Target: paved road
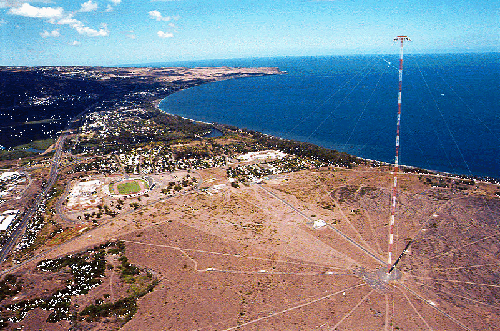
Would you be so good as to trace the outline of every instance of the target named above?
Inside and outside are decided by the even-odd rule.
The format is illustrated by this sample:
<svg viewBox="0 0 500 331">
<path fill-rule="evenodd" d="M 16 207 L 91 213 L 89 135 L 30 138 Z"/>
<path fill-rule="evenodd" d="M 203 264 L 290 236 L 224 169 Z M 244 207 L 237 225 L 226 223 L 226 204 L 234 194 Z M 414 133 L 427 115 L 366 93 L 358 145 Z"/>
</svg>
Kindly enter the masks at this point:
<svg viewBox="0 0 500 331">
<path fill-rule="evenodd" d="M 16 228 L 3 246 L 0 251 L 0 263 L 5 260 L 12 249 L 25 232 L 28 222 L 33 216 L 41 203 L 45 201 L 46 196 L 51 189 L 57 179 L 58 169 L 64 144 L 67 137 L 67 133 L 63 133 L 56 143 L 54 156 L 51 163 L 49 178 L 42 192 L 37 197 L 32 205 L 25 211 Z"/>
<path fill-rule="evenodd" d="M 68 132 L 72 124 L 80 117 L 92 109 L 98 103 L 95 103 L 81 112 L 69 121 L 68 125 L 56 142 L 55 152 L 51 162 L 51 166 L 48 180 L 41 193 L 37 197 L 31 206 L 26 209 L 18 223 L 17 226 L 11 235 L 3 245 L 0 250 L 0 263 L 4 262 L 7 257 L 19 240 L 24 234 L 28 223 L 39 207 L 41 203 L 45 202 L 47 194 L 49 193 L 56 181 L 61 160 L 61 156 L 65 141 L 68 137 Z"/>
</svg>

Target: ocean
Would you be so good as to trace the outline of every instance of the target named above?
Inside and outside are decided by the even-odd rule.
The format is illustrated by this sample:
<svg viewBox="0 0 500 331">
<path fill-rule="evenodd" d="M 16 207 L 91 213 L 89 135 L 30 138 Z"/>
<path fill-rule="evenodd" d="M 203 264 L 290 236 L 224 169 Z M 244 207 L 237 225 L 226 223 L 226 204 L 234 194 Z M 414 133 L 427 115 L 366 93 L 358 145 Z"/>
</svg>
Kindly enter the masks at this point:
<svg viewBox="0 0 500 331">
<path fill-rule="evenodd" d="M 228 124 L 290 139 L 310 142 L 324 147 L 343 151 L 360 157 L 394 163 L 397 105 L 399 54 L 389 55 L 270 58 L 189 62 L 161 65 L 202 66 L 277 67 L 288 74 L 282 75 L 236 79 L 202 85 L 177 92 L 163 100 L 159 107 L 166 112 L 201 121 Z M 400 164 L 459 174 L 500 178 L 500 53 L 471 54 L 441 54 L 437 55 L 405 54 L 404 61 L 400 150 Z"/>
</svg>

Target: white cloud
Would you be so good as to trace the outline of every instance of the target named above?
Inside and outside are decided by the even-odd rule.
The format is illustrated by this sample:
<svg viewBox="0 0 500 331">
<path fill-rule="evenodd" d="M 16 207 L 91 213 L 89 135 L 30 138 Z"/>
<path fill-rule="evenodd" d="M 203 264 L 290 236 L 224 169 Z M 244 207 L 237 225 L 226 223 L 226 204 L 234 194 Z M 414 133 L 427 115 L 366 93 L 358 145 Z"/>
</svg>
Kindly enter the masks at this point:
<svg viewBox="0 0 500 331">
<path fill-rule="evenodd" d="M 90 0 L 88 1 L 83 3 L 81 6 L 80 12 L 89 12 L 97 10 L 98 6 L 98 4 L 93 2 L 94 1 Z"/>
<path fill-rule="evenodd" d="M 171 19 L 171 17 L 167 16 L 168 17 L 163 17 L 161 13 L 159 11 L 155 10 L 151 11 L 148 12 L 150 18 L 154 19 L 158 21 L 170 21 Z"/>
<path fill-rule="evenodd" d="M 20 7 L 13 7 L 9 9 L 8 14 L 26 17 L 48 19 L 48 22 L 52 24 L 63 25 L 67 25 L 76 30 L 79 34 L 91 37 L 104 37 L 109 35 L 109 31 L 106 24 L 102 24 L 99 30 L 93 29 L 84 25 L 82 22 L 74 18 L 73 19 L 74 13 L 65 13 L 63 8 L 59 7 L 55 8 L 49 7 L 34 7 L 27 3 L 23 3 Z M 92 2 L 92 0 L 90 0 L 83 4 L 82 3 L 82 8 L 90 9 L 97 5 Z"/>
<path fill-rule="evenodd" d="M 49 7 L 34 7 L 27 3 L 23 3 L 20 7 L 13 7 L 9 9 L 8 13 L 12 15 L 16 15 L 25 17 L 38 18 L 44 18 L 53 19 L 62 17 L 64 12 L 63 8 L 59 7 L 55 8 Z"/>
<path fill-rule="evenodd" d="M 50 32 L 45 30 L 41 33 L 40 34 L 42 38 L 55 37 L 60 37 L 60 33 L 58 29 L 51 31 Z"/>
<path fill-rule="evenodd" d="M 78 41 L 74 41 L 69 44 L 72 46 L 78 46 L 82 44 Z"/>
<path fill-rule="evenodd" d="M 8 22 L 3 19 L 1 19 L 0 22 L 0 26 L 7 24 L 7 23 Z"/>
<path fill-rule="evenodd" d="M 117 6 L 115 5 L 117 5 L 121 3 L 121 0 L 108 0 L 113 4 L 114 5 L 109 4 L 108 3 L 106 10 L 104 11 L 108 12 L 112 12 L 114 9 L 113 5 Z"/>
<path fill-rule="evenodd" d="M 163 38 L 171 38 L 175 36 L 173 34 L 168 32 L 158 31 L 158 34 L 157 32 L 158 37 Z"/>
<path fill-rule="evenodd" d="M 22 5 L 24 3 L 26 3 L 26 0 L 0 0 L 0 8 L 18 7 Z M 41 3 L 51 4 L 55 3 L 51 0 L 32 0 L 28 2 L 35 3 Z"/>
<path fill-rule="evenodd" d="M 72 24 L 71 27 L 73 27 L 78 33 L 82 35 L 86 35 L 90 37 L 104 37 L 109 35 L 109 31 L 106 24 L 101 24 L 100 30 L 96 30 L 89 27 L 82 25 L 84 24 L 78 21 L 78 23 Z"/>
</svg>

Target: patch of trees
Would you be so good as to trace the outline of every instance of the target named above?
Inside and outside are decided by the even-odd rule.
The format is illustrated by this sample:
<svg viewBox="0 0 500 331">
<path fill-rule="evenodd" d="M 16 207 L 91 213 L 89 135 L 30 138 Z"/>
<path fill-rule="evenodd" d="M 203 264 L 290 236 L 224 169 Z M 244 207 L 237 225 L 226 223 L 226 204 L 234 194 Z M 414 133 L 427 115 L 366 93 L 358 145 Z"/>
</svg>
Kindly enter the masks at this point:
<svg viewBox="0 0 500 331">
<path fill-rule="evenodd" d="M 169 129 L 170 131 L 182 133 L 185 136 L 194 138 L 197 135 L 203 134 L 212 129 L 212 125 L 196 122 L 183 118 L 179 116 L 170 115 L 163 113 L 158 113 L 158 115 L 152 119 L 157 123 Z"/>
<path fill-rule="evenodd" d="M 338 165 L 350 168 L 356 163 L 360 163 L 360 159 L 346 153 L 321 147 L 310 143 L 281 139 L 276 137 L 268 136 L 258 132 L 252 131 L 248 131 L 258 144 L 270 149 L 278 149 L 286 153 L 301 157 L 305 157 L 331 164 Z"/>
<path fill-rule="evenodd" d="M 92 254 L 81 254 L 71 255 L 57 259 L 40 261 L 37 265 L 37 269 L 44 271 L 50 271 L 55 272 L 67 266 L 69 267 L 73 279 L 69 281 L 65 288 L 57 291 L 49 297 L 22 301 L 5 307 L 6 309 L 15 313 L 14 317 L 0 319 L 0 323 L 9 321 L 14 322 L 20 322 L 25 318 L 29 311 L 37 308 L 52 311 L 46 321 L 54 324 L 62 320 L 74 319 L 76 317 L 70 312 L 71 304 L 71 297 L 86 294 L 93 288 L 101 284 L 105 269 L 106 263 L 104 257 L 106 253 L 102 249 L 98 249 Z"/>
<path fill-rule="evenodd" d="M 4 300 L 5 298 L 14 296 L 15 295 L 21 291 L 22 287 L 21 282 L 17 283 L 17 278 L 15 275 L 9 274 L 10 275 L 6 275 L 2 281 L 0 281 L 0 301 Z"/>
<path fill-rule="evenodd" d="M 121 321 L 125 323 L 133 317 L 137 311 L 137 299 L 142 297 L 148 293 L 150 293 L 158 283 L 156 280 L 134 294 L 111 303 L 104 303 L 100 301 L 97 302 L 88 306 L 81 311 L 80 316 L 85 317 L 86 322 L 91 322 L 98 321 L 105 317 L 117 317 L 124 316 Z"/>
<path fill-rule="evenodd" d="M 38 153 L 25 150 L 0 150 L 0 161 L 12 160 L 22 158 L 39 155 L 38 154 Z"/>
<path fill-rule="evenodd" d="M 67 267 L 73 279 L 70 284 L 61 290 L 55 291 L 52 295 L 45 298 L 39 298 L 23 301 L 5 306 L 0 321 L 6 323 L 5 314 L 9 311 L 14 312 L 16 316 L 11 316 L 10 320 L 17 322 L 21 322 L 29 311 L 38 308 L 51 311 L 46 322 L 55 323 L 62 320 L 67 320 L 71 318 L 70 308 L 71 304 L 71 298 L 76 295 L 82 295 L 87 294 L 89 290 L 101 284 L 101 279 L 104 275 L 106 263 L 105 258 L 105 252 L 103 248 L 99 247 L 82 253 L 51 260 L 43 260 L 37 264 L 37 269 L 46 272 L 55 272 Z"/>
<path fill-rule="evenodd" d="M 72 279 L 68 280 L 68 285 L 61 290 L 56 290 L 49 296 L 20 301 L 14 304 L 6 305 L 0 308 L 0 327 L 8 327 L 8 322 L 19 323 L 24 319 L 29 311 L 38 308 L 51 311 L 46 321 L 50 323 L 54 323 L 64 320 L 72 320 L 76 324 L 80 321 L 86 320 L 90 322 L 98 320 L 102 317 L 117 316 L 120 322 L 126 322 L 137 312 L 137 299 L 152 291 L 158 282 L 154 280 L 151 274 L 144 271 L 129 263 L 128 259 L 124 256 L 125 246 L 121 240 L 116 242 L 109 242 L 80 253 L 59 258 L 40 261 L 37 265 L 37 269 L 42 272 L 57 272 L 64 270 L 70 274 Z M 119 254 L 120 267 L 123 277 L 129 277 L 136 287 L 131 295 L 113 302 L 104 304 L 104 300 L 97 299 L 94 305 L 87 306 L 78 314 L 77 307 L 72 304 L 72 297 L 79 295 L 86 295 L 93 288 L 101 284 L 107 268 L 106 254 Z M 15 276 L 7 275 L 0 283 L 0 293 L 2 300 L 17 293 L 22 290 L 21 284 Z M 109 295 L 104 295 L 104 298 L 109 298 Z"/>
<path fill-rule="evenodd" d="M 137 299 L 133 297 L 127 297 L 111 303 L 92 304 L 86 307 L 80 314 L 81 316 L 85 316 L 87 322 L 97 321 L 104 317 L 119 316 L 125 316 L 125 321 L 130 320 L 137 310 Z"/>
<path fill-rule="evenodd" d="M 103 206 L 99 205 L 98 206 L 100 215 L 101 214 L 103 213 L 112 217 L 113 217 L 117 215 L 117 212 L 113 211 L 106 205 Z"/>
<path fill-rule="evenodd" d="M 5 68 L 0 70 L 0 101 L 1 99 L 0 110 L 7 112 L 12 116 L 12 120 L 4 124 L 9 126 L 15 123 L 23 123 L 28 118 L 35 121 L 43 120 L 52 117 L 68 118 L 80 113 L 108 92 L 107 88 L 99 82 L 85 81 L 68 77 L 64 77 L 53 71 L 27 68 L 13 72 Z M 48 137 L 39 129 L 17 138 L 15 142 L 21 144 Z M 49 126 L 56 132 L 65 128 L 67 121 L 59 121 L 44 125 Z M 31 98 L 46 98 L 51 102 L 41 105 L 37 105 L 30 102 Z M 13 141 L 5 141 L 11 137 L 3 136 L 0 140 L 0 144 L 9 146 Z M 4 157 L 13 157 L 12 154 Z"/>
<path fill-rule="evenodd" d="M 129 262 L 126 256 L 122 255 L 119 259 L 121 263 L 121 276 L 122 278 L 126 278 L 127 276 L 131 276 L 139 274 L 140 272 L 139 268 L 129 263 Z"/>
<path fill-rule="evenodd" d="M 132 133 L 125 130 L 121 130 L 118 136 L 112 136 L 105 139 L 91 139 L 83 141 L 76 145 L 72 151 L 73 153 L 78 154 L 88 151 L 94 152 L 98 149 L 100 155 L 107 155 L 117 151 L 119 148 L 123 152 L 129 151 L 136 147 L 139 144 L 148 143 L 156 139 L 156 136 L 139 133 Z"/>
<path fill-rule="evenodd" d="M 118 254 L 123 254 L 125 250 L 125 245 L 123 241 L 118 241 L 114 243 L 113 247 L 111 247 L 108 251 L 109 254 L 117 255 Z"/>
</svg>

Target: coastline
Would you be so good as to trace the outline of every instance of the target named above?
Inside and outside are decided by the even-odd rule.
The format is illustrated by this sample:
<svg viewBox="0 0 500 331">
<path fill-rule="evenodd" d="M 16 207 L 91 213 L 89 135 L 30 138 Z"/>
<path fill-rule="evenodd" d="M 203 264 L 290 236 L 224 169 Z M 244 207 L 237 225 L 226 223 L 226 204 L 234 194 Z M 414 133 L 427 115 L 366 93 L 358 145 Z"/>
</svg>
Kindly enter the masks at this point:
<svg viewBox="0 0 500 331">
<path fill-rule="evenodd" d="M 289 75 L 251 80 L 229 81 L 219 85 L 204 86 L 172 96 L 160 105 L 168 113 L 209 123 L 222 123 L 300 141 L 307 141 L 327 148 L 339 150 L 368 159 L 394 163 L 394 134 L 392 128 L 395 124 L 395 96 L 388 87 L 381 87 L 376 91 L 368 84 L 356 94 L 347 94 L 352 90 L 342 85 L 358 69 L 340 65 L 359 64 L 339 60 L 326 62 L 289 60 L 278 63 L 269 61 L 269 65 L 277 65 Z M 464 96 L 462 101 L 451 91 L 436 85 L 445 95 L 440 95 L 439 103 L 447 106 L 442 109 L 444 118 L 436 115 L 432 110 L 434 106 L 432 98 L 419 100 L 419 93 L 426 93 L 425 87 L 415 78 L 414 91 L 408 91 L 407 102 L 403 116 L 404 124 L 402 158 L 407 167 L 416 167 L 439 173 L 478 178 L 494 181 L 500 179 L 500 172 L 494 139 L 484 140 L 477 135 L 469 136 L 473 131 L 480 129 L 481 123 L 462 121 L 470 117 L 470 111 L 462 103 L 468 101 L 471 110 L 477 112 L 480 99 L 469 99 Z M 372 75 L 366 78 L 366 82 L 374 84 L 381 74 L 382 80 L 395 79 L 393 75 L 377 69 Z M 351 110 L 351 103 L 367 108 L 359 108 L 360 113 Z M 449 69 L 454 73 L 463 73 L 462 67 Z M 439 128 L 448 125 L 450 130 L 440 134 Z M 451 124 L 448 116 L 458 119 Z M 419 102 L 427 102 L 421 108 Z M 498 129 L 497 123 L 490 128 Z M 467 82 L 460 80 L 456 84 Z M 490 137 L 487 131 L 484 137 Z M 491 115 L 485 112 L 484 117 Z"/>
<path fill-rule="evenodd" d="M 154 108 L 165 114 L 172 116 L 179 116 L 178 115 L 167 112 L 160 108 L 160 104 L 166 99 L 173 94 L 185 90 L 187 90 L 196 86 L 224 81 L 234 79 L 239 79 L 253 77 L 258 77 L 280 75 L 285 75 L 289 72 L 280 70 L 278 67 L 259 67 L 251 68 L 239 67 L 235 68 L 229 67 L 196 67 L 191 70 L 216 69 L 220 69 L 222 68 L 230 72 L 225 74 L 219 74 L 214 77 L 206 78 L 196 78 L 202 80 L 201 84 L 194 84 L 181 87 L 161 99 L 154 99 L 152 102 Z M 199 121 L 189 118 L 180 116 L 182 118 L 188 120 L 195 122 L 211 125 L 218 124 L 216 123 Z M 191 79 L 186 82 L 192 81 Z"/>
<path fill-rule="evenodd" d="M 500 178 L 489 177 L 473 175 L 468 175 L 448 172 L 428 169 L 410 165 L 404 165 L 400 164 L 399 167 L 401 173 L 416 173 L 422 175 L 441 177 L 446 177 L 452 179 L 464 179 L 473 180 L 480 183 L 500 184 Z M 242 131 L 247 131 L 233 125 L 229 125 L 212 122 L 201 121 L 167 112 L 160 108 L 160 104 L 173 93 L 164 98 L 152 101 L 156 110 L 166 115 L 177 117 L 196 123 L 211 125 L 218 130 L 215 126 L 223 127 L 230 126 L 235 127 Z M 366 164 L 372 163 L 374 167 L 384 166 L 389 167 L 394 165 L 393 163 L 372 159 L 371 159 L 349 154 L 348 155 L 363 161 Z M 257 131 L 254 131 L 264 136 L 285 141 L 291 141 L 311 144 L 320 148 L 338 152 L 336 150 L 316 145 L 312 143 L 285 138 Z M 176 91 L 174 93 L 181 91 L 181 90 Z M 211 83 L 210 81 L 205 83 Z"/>
</svg>

